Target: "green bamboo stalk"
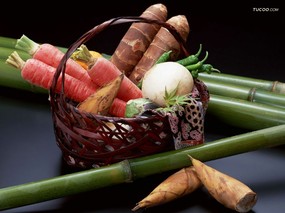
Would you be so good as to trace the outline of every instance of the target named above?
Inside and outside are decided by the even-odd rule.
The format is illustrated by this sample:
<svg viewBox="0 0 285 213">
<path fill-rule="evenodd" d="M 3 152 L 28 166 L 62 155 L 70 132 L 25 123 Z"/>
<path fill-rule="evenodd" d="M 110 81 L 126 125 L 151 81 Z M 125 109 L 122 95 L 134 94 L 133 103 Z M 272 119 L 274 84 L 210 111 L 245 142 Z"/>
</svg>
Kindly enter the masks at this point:
<svg viewBox="0 0 285 213">
<path fill-rule="evenodd" d="M 11 48 L 15 48 L 16 42 L 17 39 L 13 38 L 0 36 L 0 46 L 2 47 Z"/>
<path fill-rule="evenodd" d="M 285 108 L 285 96 L 284 94 L 276 93 L 269 91 L 257 88 L 251 88 L 247 86 L 240 85 L 236 85 L 224 82 L 217 82 L 213 80 L 205 79 L 204 83 L 206 84 L 211 95 L 212 94 L 220 95 L 222 96 L 235 98 L 239 99 L 246 100 L 253 102 L 261 103 L 269 105 L 277 106 L 278 107 Z"/>
<path fill-rule="evenodd" d="M 118 184 L 126 183 L 130 183 L 138 179 L 148 176 L 192 165 L 188 156 L 189 155 L 202 161 L 207 161 L 221 158 L 238 154 L 280 145 L 285 144 L 285 125 L 280 125 L 260 130 L 254 131 L 209 142 L 197 146 L 165 152 L 139 158 L 131 159 L 98 168 L 81 171 L 52 178 L 37 181 L 4 188 L 0 189 L 0 210 L 9 209 L 54 199 L 75 194 L 89 191 Z"/>
<path fill-rule="evenodd" d="M 230 74 L 222 73 L 214 73 L 214 72 L 210 74 L 206 73 L 199 73 L 199 79 L 206 82 L 207 80 L 211 80 L 217 82 L 223 82 L 240 85 L 247 86 L 252 88 L 256 88 L 263 89 L 269 91 L 271 91 L 277 93 L 285 94 L 285 83 L 283 82 L 275 81 L 271 81 L 263 79 L 259 79 L 243 76 L 234 75 Z"/>
<path fill-rule="evenodd" d="M 48 91 L 44 89 L 31 84 L 24 79 L 23 79 L 21 75 L 21 71 L 5 63 L 5 61 L 1 60 L 0 61 L 0 86 L 2 86 L 17 89 L 28 91 L 35 93 L 41 93 L 46 94 L 49 92 Z"/>
<path fill-rule="evenodd" d="M 29 58 L 31 58 L 31 56 L 27 53 L 24 51 L 20 50 L 16 50 L 13 48 L 1 47 L 0 45 L 0 60 L 6 60 L 9 56 L 10 54 L 11 56 L 12 52 L 17 51 L 19 55 L 20 55 L 22 59 L 27 60 Z"/>
<path fill-rule="evenodd" d="M 210 114 L 215 117 L 219 120 L 223 122 L 231 125 L 237 127 L 245 129 L 254 130 L 285 124 L 285 110 L 279 107 L 269 105 L 260 103 L 252 102 L 235 98 L 228 97 L 217 95 L 211 94 L 209 104 L 207 111 Z"/>
</svg>

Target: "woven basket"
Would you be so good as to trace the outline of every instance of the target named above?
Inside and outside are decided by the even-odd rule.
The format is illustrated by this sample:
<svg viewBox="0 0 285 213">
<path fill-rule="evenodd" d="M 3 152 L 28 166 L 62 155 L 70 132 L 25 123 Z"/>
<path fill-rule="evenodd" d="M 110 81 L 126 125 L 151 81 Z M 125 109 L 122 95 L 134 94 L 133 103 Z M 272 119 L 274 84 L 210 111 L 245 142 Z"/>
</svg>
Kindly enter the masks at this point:
<svg viewBox="0 0 285 213">
<path fill-rule="evenodd" d="M 154 113 L 149 116 L 141 116 L 134 118 L 125 118 L 111 117 L 82 112 L 76 108 L 76 103 L 68 99 L 65 95 L 63 87 L 60 93 L 55 92 L 56 85 L 60 75 L 62 74 L 63 85 L 66 63 L 72 54 L 80 45 L 85 43 L 102 31 L 113 25 L 125 23 L 143 22 L 151 24 L 158 24 L 168 29 L 180 44 L 185 55 L 188 54 L 186 50 L 185 45 L 176 30 L 169 24 L 155 20 L 151 20 L 140 17 L 118 17 L 102 23 L 96 26 L 84 34 L 75 42 L 69 47 L 56 70 L 50 91 L 50 102 L 56 140 L 57 144 L 62 152 L 64 160 L 67 164 L 73 167 L 86 168 L 98 167 L 117 162 L 122 160 L 144 156 L 175 149 L 174 140 L 182 137 L 177 134 L 177 130 L 171 126 L 171 120 L 166 116 Z M 206 86 L 200 81 L 195 78 L 195 86 L 193 92 L 194 107 L 198 110 L 199 115 L 203 115 L 198 119 L 192 119 L 190 123 L 191 128 L 195 130 L 192 135 L 187 136 L 193 139 L 187 141 L 192 145 L 196 145 L 204 142 L 203 124 L 209 96 Z M 115 129 L 110 127 L 107 123 L 115 125 Z M 198 128 L 195 122 L 200 123 Z M 191 107 L 187 111 L 191 113 Z"/>
</svg>

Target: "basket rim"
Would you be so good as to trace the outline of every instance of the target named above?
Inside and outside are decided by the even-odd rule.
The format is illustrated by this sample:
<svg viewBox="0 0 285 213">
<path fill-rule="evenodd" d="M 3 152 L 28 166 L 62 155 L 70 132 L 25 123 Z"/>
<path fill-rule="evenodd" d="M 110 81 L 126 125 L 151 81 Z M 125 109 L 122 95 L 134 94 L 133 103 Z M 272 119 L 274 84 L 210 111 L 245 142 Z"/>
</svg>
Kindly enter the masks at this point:
<svg viewBox="0 0 285 213">
<path fill-rule="evenodd" d="M 154 114 L 151 114 L 147 116 L 142 115 L 138 115 L 134 117 L 119 117 L 108 115 L 103 115 L 91 113 L 92 112 L 81 111 L 75 106 L 71 103 L 69 103 L 70 99 L 66 97 L 65 96 L 66 103 L 65 101 L 66 108 L 71 109 L 72 109 L 72 111 L 80 115 L 86 115 L 84 116 L 90 119 L 95 118 L 99 119 L 103 121 L 109 121 L 111 120 L 117 122 L 123 123 L 129 121 L 139 121 L 144 122 L 153 120 L 154 117 L 158 117 Z M 58 97 L 59 100 L 62 97 Z"/>
<path fill-rule="evenodd" d="M 174 147 L 171 127 L 168 118 L 168 114 L 157 111 L 150 110 L 150 113 L 146 115 L 138 115 L 134 117 L 118 117 L 110 115 L 103 115 L 82 111 L 77 108 L 77 102 L 65 95 L 64 90 L 64 78 L 66 65 L 67 61 L 78 47 L 88 41 L 102 31 L 110 26 L 119 24 L 145 22 L 151 24 L 158 24 L 167 29 L 171 32 L 181 46 L 181 53 L 185 55 L 190 55 L 186 49 L 186 44 L 182 37 L 174 27 L 165 21 L 154 20 L 137 16 L 123 16 L 110 19 L 94 27 L 85 33 L 74 42 L 70 46 L 62 58 L 57 68 L 53 78 L 52 84 L 49 90 L 51 108 L 54 124 L 54 129 L 57 143 L 65 156 L 73 157 L 78 159 L 77 166 L 82 162 L 88 164 L 95 161 L 101 164 L 105 164 L 123 156 L 125 158 L 130 158 L 130 152 L 132 156 L 144 156 L 152 152 L 155 153 Z M 109 128 L 105 129 L 106 122 L 113 124 L 116 131 L 110 133 Z M 62 73 L 61 84 L 61 90 L 56 90 L 57 82 Z M 125 124 L 132 128 L 129 132 L 125 133 Z M 120 142 L 115 144 L 113 139 L 114 135 Z M 204 102 L 200 98 L 194 95 L 193 99 Z M 99 128 L 98 134 L 93 134 L 93 127 L 95 132 Z M 94 146 L 89 146 L 89 142 L 94 142 Z M 74 129 L 80 127 L 81 132 Z M 199 91 L 198 85 L 195 89 Z M 155 147 L 155 151 L 152 151 L 153 147 Z M 90 151 L 94 153 L 90 156 Z"/>
</svg>

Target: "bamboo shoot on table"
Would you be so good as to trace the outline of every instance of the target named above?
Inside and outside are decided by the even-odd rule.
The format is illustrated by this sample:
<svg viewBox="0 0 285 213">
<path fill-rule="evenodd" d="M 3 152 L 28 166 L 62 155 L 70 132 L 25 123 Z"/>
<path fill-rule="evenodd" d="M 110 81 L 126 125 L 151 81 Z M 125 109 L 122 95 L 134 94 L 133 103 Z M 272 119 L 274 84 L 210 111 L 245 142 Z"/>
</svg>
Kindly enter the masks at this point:
<svg viewBox="0 0 285 213">
<path fill-rule="evenodd" d="M 173 174 L 166 179 L 160 184 L 148 195 L 143 199 L 136 204 L 136 205 L 132 210 L 132 211 L 136 211 L 143 208 L 147 208 L 152 207 L 166 203 L 184 196 L 194 191 L 202 185 L 202 184 L 196 173 L 196 172 L 193 166 L 183 168 Z"/>
<path fill-rule="evenodd" d="M 226 138 L 179 150 L 170 151 L 134 159 L 127 160 L 104 167 L 77 172 L 34 182 L 8 187 L 0 189 L 0 210 L 12 208 L 45 201 L 83 192 L 94 190 L 100 188 L 123 183 L 129 183 L 137 179 L 156 174 L 180 168 L 191 165 L 188 155 L 203 161 L 207 161 L 252 151 L 259 149 L 285 144 L 285 125 L 281 125 L 250 132 Z"/>
<path fill-rule="evenodd" d="M 226 207 L 241 212 L 248 212 L 257 203 L 257 194 L 245 184 L 240 181 L 213 168 L 190 156 L 192 165 L 181 169 L 170 176 L 158 185 L 153 191 L 140 201 L 136 205 L 131 211 L 135 211 L 156 206 L 161 205 L 179 198 L 191 193 L 203 185 L 215 199 Z"/>
<path fill-rule="evenodd" d="M 199 178 L 199 179 L 209 192 L 215 199 L 226 207 L 239 212 L 247 212 L 251 210 L 257 201 L 257 194 L 245 184 L 238 180 L 209 166 L 194 158 L 190 156 L 191 161 Z"/>
</svg>

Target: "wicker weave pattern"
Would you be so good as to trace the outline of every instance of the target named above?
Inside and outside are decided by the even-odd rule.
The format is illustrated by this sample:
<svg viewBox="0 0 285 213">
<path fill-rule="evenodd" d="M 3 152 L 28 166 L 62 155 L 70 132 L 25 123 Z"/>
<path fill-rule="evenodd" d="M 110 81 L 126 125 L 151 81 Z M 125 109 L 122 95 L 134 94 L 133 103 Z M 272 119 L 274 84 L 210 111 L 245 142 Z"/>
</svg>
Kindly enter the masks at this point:
<svg viewBox="0 0 285 213">
<path fill-rule="evenodd" d="M 78 112 L 74 106 L 70 104 L 65 105 L 68 107 L 63 108 L 59 101 L 53 110 L 54 126 L 57 143 L 63 152 L 65 160 L 72 166 L 89 167 L 96 167 L 119 161 L 128 158 L 133 158 L 172 149 L 171 136 L 169 133 L 169 126 L 165 119 L 165 118 L 157 116 L 148 118 L 147 117 L 135 118 L 122 118 L 108 117 Z"/>
</svg>

